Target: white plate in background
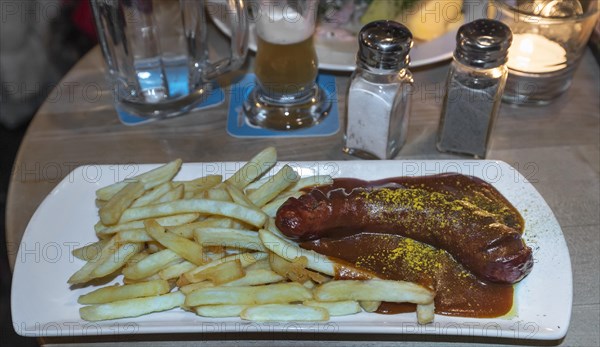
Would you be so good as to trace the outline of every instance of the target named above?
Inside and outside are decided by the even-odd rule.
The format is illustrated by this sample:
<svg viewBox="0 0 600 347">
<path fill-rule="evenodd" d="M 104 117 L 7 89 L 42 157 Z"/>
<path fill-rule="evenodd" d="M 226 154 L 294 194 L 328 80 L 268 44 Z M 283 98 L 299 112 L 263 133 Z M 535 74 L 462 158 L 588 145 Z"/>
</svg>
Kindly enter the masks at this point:
<svg viewBox="0 0 600 347">
<path fill-rule="evenodd" d="M 547 204 L 531 184 L 513 168 L 502 162 L 481 160 L 431 161 L 359 161 L 293 162 L 289 163 L 300 175 L 329 174 L 335 177 L 354 177 L 370 180 L 398 176 L 428 175 L 443 172 L 457 172 L 479 177 L 491 183 L 520 211 L 525 220 L 525 239 L 534 251 L 535 264 L 530 275 L 516 285 L 514 314 L 509 317 L 486 319 L 465 318 L 436 315 L 434 322 L 426 325 L 417 325 L 415 313 L 384 315 L 363 312 L 355 315 L 332 318 L 329 322 L 309 323 L 247 322 L 238 318 L 216 319 L 201 317 L 179 309 L 139 317 L 87 323 L 79 318 L 77 297 L 96 288 L 90 287 L 74 289 L 69 287 L 66 280 L 85 263 L 71 256 L 71 249 L 97 241 L 93 226 L 98 221 L 95 192 L 99 188 L 149 170 L 158 165 L 96 165 L 79 167 L 69 174 L 43 201 L 31 219 L 23 237 L 16 260 L 12 286 L 12 320 L 17 333 L 28 336 L 64 336 L 166 333 L 214 333 L 275 332 L 374 333 L 476 336 L 546 340 L 564 338 L 570 321 L 572 298 L 572 275 L 568 249 L 560 227 Z M 240 167 L 243 163 L 222 162 L 218 163 L 192 163 L 184 164 L 176 179 L 185 180 L 210 174 L 222 174 L 227 178 Z"/>
<path fill-rule="evenodd" d="M 316 35 L 315 45 L 320 69 L 334 71 L 354 71 L 356 64 L 355 58 L 358 48 L 357 38 L 350 39 L 346 38 L 340 39 L 333 37 L 329 38 L 324 35 Z M 415 43 L 410 53 L 411 62 L 409 67 L 419 67 L 446 60 L 451 58 L 456 44 L 456 35 L 458 27 L 433 40 Z M 208 14 L 218 28 L 224 33 L 229 36 L 231 32 L 226 20 L 227 10 L 219 10 L 214 6 L 224 6 L 224 0 L 208 0 L 208 4 L 212 7 Z M 476 3 L 466 1 L 463 7 L 463 13 L 466 22 L 485 17 L 486 10 L 485 2 L 481 2 Z M 254 23 L 250 23 L 249 49 L 253 51 L 257 50 L 255 27 Z"/>
</svg>

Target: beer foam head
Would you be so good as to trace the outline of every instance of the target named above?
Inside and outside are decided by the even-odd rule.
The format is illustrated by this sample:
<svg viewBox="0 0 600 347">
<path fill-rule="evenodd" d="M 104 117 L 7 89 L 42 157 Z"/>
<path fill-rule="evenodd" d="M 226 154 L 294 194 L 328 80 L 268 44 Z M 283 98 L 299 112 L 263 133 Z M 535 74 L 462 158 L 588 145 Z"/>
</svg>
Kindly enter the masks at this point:
<svg viewBox="0 0 600 347">
<path fill-rule="evenodd" d="M 264 9 L 257 21 L 256 25 L 257 33 L 263 40 L 276 44 L 291 44 L 303 41 L 309 38 L 314 33 L 314 19 L 308 14 L 308 18 L 302 17 L 299 13 L 289 6 L 283 7 L 273 7 Z"/>
</svg>

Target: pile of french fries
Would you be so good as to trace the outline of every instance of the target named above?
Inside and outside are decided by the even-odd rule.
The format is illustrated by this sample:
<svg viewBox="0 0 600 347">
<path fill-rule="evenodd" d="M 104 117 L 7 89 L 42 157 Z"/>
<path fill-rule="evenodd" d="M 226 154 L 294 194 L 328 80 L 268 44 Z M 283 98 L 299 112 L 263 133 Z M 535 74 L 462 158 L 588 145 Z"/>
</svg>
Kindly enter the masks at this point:
<svg viewBox="0 0 600 347">
<path fill-rule="evenodd" d="M 331 183 L 333 178 L 326 176 L 300 177 L 290 166 L 284 165 L 275 175 L 267 175 L 278 159 L 275 148 L 266 148 L 226 179 L 216 174 L 186 181 L 174 180 L 183 162 L 177 160 L 135 177 L 100 189 L 96 192 L 99 222 L 94 226 L 98 241 L 72 251 L 76 257 L 87 261 L 67 282 L 76 287 L 94 284 L 97 279 L 122 275 L 122 284 L 101 287 L 79 297 L 81 319 L 95 321 L 138 316 L 178 308 L 206 317 L 239 317 L 246 320 L 261 321 L 326 321 L 332 316 L 355 314 L 362 311 L 373 312 L 382 301 L 417 303 L 417 321 L 426 324 L 434 319 L 433 291 L 413 283 L 372 278 L 365 280 L 335 280 L 336 262 L 316 252 L 303 249 L 283 236 L 275 227 L 274 218 L 278 207 L 290 197 L 300 197 L 303 188 Z"/>
</svg>

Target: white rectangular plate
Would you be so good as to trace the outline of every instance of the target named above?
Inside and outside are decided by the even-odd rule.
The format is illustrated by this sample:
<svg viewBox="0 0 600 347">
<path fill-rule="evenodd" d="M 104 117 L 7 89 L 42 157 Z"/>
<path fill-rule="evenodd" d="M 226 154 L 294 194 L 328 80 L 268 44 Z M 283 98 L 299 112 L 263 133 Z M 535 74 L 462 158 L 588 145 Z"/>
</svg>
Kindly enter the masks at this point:
<svg viewBox="0 0 600 347">
<path fill-rule="evenodd" d="M 204 318 L 179 309 L 140 317 L 98 322 L 86 322 L 79 318 L 77 297 L 94 289 L 90 287 L 71 289 L 66 281 L 84 262 L 71 256 L 71 250 L 97 240 L 93 228 L 98 219 L 94 192 L 99 188 L 151 169 L 158 165 L 119 165 L 85 166 L 75 169 L 46 197 L 31 219 L 22 240 L 17 256 L 12 289 L 12 317 L 16 333 L 28 336 L 71 336 L 157 333 L 270 332 L 378 333 L 478 336 L 545 340 L 562 338 L 566 333 L 570 320 L 572 300 L 572 278 L 569 254 L 561 229 L 549 207 L 532 185 L 512 167 L 500 161 L 462 161 L 392 161 L 296 162 L 288 163 L 303 176 L 318 174 L 329 174 L 335 177 L 353 177 L 371 180 L 385 177 L 427 175 L 444 172 L 456 172 L 479 177 L 491 183 L 520 211 L 526 221 L 525 238 L 534 251 L 535 264 L 529 276 L 516 285 L 514 313 L 506 317 L 491 319 L 474 319 L 436 315 L 434 322 L 426 325 L 417 325 L 415 313 L 384 315 L 368 313 L 333 318 L 327 323 L 262 323 L 243 321 L 237 318 L 219 319 Z M 234 173 L 243 163 L 185 163 L 176 179 L 190 179 L 201 176 L 220 173 L 227 177 Z"/>
</svg>

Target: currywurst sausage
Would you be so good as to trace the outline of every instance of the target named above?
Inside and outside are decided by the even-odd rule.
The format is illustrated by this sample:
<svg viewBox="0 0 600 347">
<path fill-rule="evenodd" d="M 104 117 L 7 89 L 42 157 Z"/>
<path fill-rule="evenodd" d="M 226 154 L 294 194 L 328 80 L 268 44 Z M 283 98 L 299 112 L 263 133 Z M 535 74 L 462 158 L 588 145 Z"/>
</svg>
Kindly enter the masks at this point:
<svg viewBox="0 0 600 347">
<path fill-rule="evenodd" d="M 331 190 L 315 188 L 299 198 L 291 198 L 284 203 L 277 212 L 276 225 L 290 239 L 305 241 L 326 237 L 339 237 L 363 232 L 393 234 L 408 237 L 446 251 L 468 270 L 481 279 L 501 283 L 514 283 L 520 280 L 530 272 L 533 264 L 532 250 L 523 241 L 520 231 L 504 224 L 501 216 L 480 208 L 466 199 L 459 199 L 449 194 L 412 187 L 392 186 L 384 187 L 357 187 L 350 189 L 339 188 Z"/>
</svg>

